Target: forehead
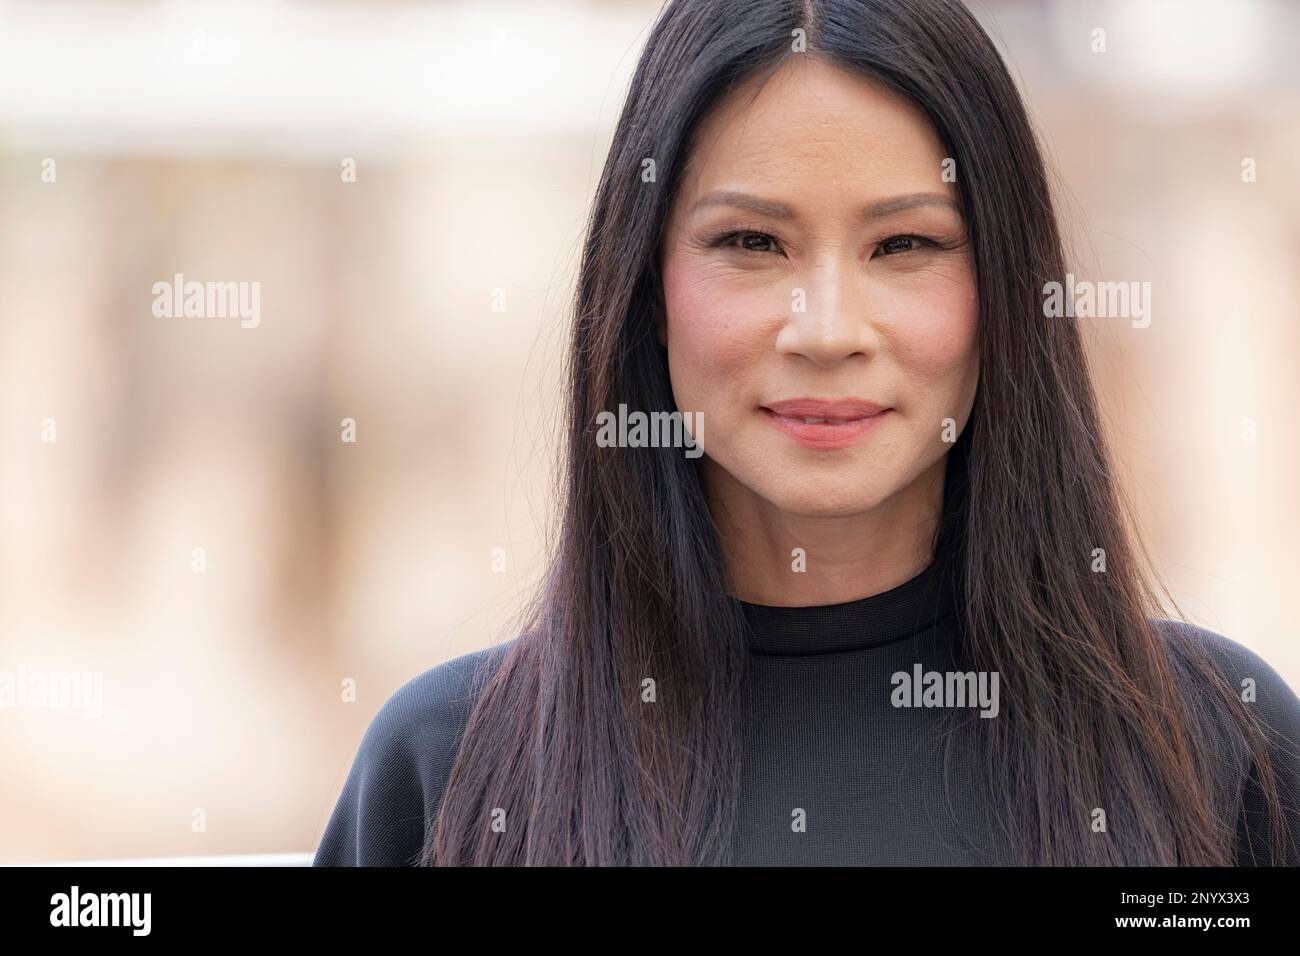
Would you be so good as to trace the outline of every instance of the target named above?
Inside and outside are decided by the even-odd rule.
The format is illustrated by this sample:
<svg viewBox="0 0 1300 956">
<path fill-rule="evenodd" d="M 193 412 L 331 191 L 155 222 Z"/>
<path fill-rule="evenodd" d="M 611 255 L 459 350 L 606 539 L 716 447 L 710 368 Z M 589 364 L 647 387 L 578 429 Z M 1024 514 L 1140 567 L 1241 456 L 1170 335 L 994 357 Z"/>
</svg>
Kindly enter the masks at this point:
<svg viewBox="0 0 1300 956">
<path fill-rule="evenodd" d="M 935 129 L 922 110 L 908 99 L 876 80 L 797 54 L 768 77 L 755 77 L 725 96 L 707 115 L 696 130 L 682 184 L 684 199 L 743 181 L 753 188 L 775 189 L 784 184 L 802 190 L 815 184 L 851 187 L 856 194 L 940 185 L 940 165 L 946 153 Z"/>
</svg>

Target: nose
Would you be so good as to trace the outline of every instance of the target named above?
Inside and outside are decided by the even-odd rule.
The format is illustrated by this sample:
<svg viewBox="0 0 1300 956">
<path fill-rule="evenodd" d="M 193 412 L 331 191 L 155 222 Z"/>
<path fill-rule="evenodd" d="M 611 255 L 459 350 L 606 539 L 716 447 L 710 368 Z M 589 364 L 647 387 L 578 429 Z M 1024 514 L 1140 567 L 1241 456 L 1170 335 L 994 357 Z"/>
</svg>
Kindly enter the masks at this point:
<svg viewBox="0 0 1300 956">
<path fill-rule="evenodd" d="M 851 357 L 873 355 L 878 347 L 876 332 L 870 317 L 870 307 L 863 278 L 852 265 L 835 260 L 827 262 L 801 277 L 803 284 L 791 288 L 789 317 L 778 333 L 777 348 L 781 354 L 800 356 L 820 367 L 831 367 Z"/>
</svg>

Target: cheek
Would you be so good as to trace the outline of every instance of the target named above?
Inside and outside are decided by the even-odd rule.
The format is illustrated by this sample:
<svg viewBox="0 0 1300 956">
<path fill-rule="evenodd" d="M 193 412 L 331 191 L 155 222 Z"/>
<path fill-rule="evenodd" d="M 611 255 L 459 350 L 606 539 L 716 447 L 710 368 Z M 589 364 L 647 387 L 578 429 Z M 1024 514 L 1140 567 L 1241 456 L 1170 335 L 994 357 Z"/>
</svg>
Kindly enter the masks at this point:
<svg viewBox="0 0 1300 956">
<path fill-rule="evenodd" d="M 926 385 L 924 390 L 908 387 L 914 398 L 948 402 L 972 395 L 978 370 L 978 303 L 973 275 L 966 270 L 944 281 L 932 281 L 900 293 L 890 312 L 895 317 L 888 329 L 889 346 L 909 386 Z"/>
<path fill-rule="evenodd" d="M 755 317 L 762 314 L 764 307 L 761 296 L 720 280 L 707 266 L 687 260 L 664 268 L 664 293 L 667 315 L 669 360 L 675 394 L 681 402 L 695 402 L 698 409 L 703 399 L 743 380 L 744 371 L 751 368 L 762 352 L 765 331 Z"/>
</svg>

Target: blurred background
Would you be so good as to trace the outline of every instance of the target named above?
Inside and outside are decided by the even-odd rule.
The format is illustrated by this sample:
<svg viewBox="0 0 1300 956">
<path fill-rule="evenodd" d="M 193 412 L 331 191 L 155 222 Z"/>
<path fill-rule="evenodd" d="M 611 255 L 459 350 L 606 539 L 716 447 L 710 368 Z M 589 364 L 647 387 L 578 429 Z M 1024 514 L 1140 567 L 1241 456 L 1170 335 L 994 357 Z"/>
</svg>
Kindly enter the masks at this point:
<svg viewBox="0 0 1300 956">
<path fill-rule="evenodd" d="M 0 862 L 313 852 L 367 724 L 397 686 L 437 663 L 510 637 L 513 617 L 538 578 L 550 508 L 558 376 L 584 219 L 637 55 L 661 4 L 636 0 L 546 3 L 85 0 L 0 3 L 0 677 L 85 675 L 81 707 L 10 699 L 0 712 Z M 1113 444 L 1155 562 L 1190 618 L 1253 649 L 1300 690 L 1300 510 L 1295 503 L 1300 393 L 1300 4 L 1278 0 L 1134 0 L 1086 2 L 972 2 L 1009 61 L 1053 163 L 1075 273 L 1081 278 L 1152 282 L 1150 327 L 1119 319 L 1083 319 Z M 155 284 L 188 281 L 258 284 L 257 316 L 157 316 Z"/>
</svg>

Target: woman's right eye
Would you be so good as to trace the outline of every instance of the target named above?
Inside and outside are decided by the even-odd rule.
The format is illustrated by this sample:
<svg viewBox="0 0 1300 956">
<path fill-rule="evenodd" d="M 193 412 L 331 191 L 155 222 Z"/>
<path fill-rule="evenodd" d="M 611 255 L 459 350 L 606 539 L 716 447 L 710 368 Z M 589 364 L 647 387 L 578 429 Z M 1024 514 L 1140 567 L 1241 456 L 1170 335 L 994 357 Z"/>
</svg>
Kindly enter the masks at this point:
<svg viewBox="0 0 1300 956">
<path fill-rule="evenodd" d="M 746 251 L 763 253 L 779 251 L 779 244 L 773 236 L 765 233 L 753 231 L 732 231 L 723 234 L 714 239 L 711 244 L 716 247 L 732 247 L 736 240 L 740 240 L 740 244 L 733 247 Z"/>
</svg>

